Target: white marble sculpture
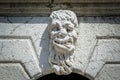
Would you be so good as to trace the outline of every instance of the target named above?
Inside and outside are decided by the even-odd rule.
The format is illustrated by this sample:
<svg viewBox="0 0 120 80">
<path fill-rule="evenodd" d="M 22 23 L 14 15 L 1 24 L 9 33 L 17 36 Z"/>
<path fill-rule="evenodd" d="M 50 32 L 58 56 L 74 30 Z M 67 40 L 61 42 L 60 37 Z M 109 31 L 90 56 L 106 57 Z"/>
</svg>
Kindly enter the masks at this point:
<svg viewBox="0 0 120 80">
<path fill-rule="evenodd" d="M 74 61 L 74 59 L 72 58 L 74 58 L 73 54 L 75 49 L 75 45 L 77 38 L 77 31 L 78 23 L 77 18 L 74 12 L 67 10 L 57 10 L 59 11 L 55 11 L 51 13 L 49 22 L 48 26 L 50 37 L 50 42 L 49 49 L 50 53 L 49 58 L 49 62 L 55 73 L 59 75 L 66 75 L 71 73 L 72 71 L 72 65 Z"/>
</svg>

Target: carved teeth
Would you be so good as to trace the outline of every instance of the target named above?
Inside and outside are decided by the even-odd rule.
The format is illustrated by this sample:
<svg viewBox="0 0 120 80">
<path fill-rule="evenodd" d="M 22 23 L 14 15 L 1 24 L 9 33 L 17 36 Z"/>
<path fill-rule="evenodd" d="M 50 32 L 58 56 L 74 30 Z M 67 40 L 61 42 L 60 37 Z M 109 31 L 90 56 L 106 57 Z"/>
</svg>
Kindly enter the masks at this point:
<svg viewBox="0 0 120 80">
<path fill-rule="evenodd" d="M 69 38 L 69 40 L 65 42 L 59 42 L 58 40 L 54 40 L 54 42 L 58 44 L 63 44 L 61 45 L 66 44 L 64 45 L 72 44 L 72 42 Z"/>
</svg>

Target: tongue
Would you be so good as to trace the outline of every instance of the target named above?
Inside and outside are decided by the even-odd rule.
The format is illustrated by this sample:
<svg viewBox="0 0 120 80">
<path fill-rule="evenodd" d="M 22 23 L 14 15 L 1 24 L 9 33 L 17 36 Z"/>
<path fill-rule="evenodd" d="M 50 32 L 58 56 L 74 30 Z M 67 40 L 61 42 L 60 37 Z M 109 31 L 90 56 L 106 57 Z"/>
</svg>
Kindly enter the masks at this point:
<svg viewBox="0 0 120 80">
<path fill-rule="evenodd" d="M 64 45 L 68 48 L 72 47 L 71 46 L 71 43 L 67 43 Z"/>
</svg>

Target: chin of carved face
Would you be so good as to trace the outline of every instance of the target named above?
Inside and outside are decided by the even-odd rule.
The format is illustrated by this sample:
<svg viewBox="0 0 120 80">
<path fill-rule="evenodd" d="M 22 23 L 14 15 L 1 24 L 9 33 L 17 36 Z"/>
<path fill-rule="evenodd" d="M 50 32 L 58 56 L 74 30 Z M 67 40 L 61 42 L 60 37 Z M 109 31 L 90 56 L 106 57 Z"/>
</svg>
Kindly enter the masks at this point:
<svg viewBox="0 0 120 80">
<path fill-rule="evenodd" d="M 58 38 L 54 39 L 53 42 L 54 47 L 55 51 L 61 54 L 67 54 L 74 51 L 75 47 L 73 42 L 73 38 L 71 38 L 67 36 L 68 37 L 62 38 L 64 39 Z"/>
</svg>

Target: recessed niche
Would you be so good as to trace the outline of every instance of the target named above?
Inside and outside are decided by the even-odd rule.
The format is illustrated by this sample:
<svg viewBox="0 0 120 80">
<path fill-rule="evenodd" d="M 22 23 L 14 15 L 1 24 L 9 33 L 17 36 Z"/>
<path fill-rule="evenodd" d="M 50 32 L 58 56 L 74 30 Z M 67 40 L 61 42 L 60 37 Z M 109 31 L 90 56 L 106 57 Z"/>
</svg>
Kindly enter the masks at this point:
<svg viewBox="0 0 120 80">
<path fill-rule="evenodd" d="M 57 75 L 53 73 L 51 74 L 50 74 L 43 76 L 36 80 L 91 80 L 87 78 L 78 74 L 72 73 L 68 75 Z"/>
</svg>

